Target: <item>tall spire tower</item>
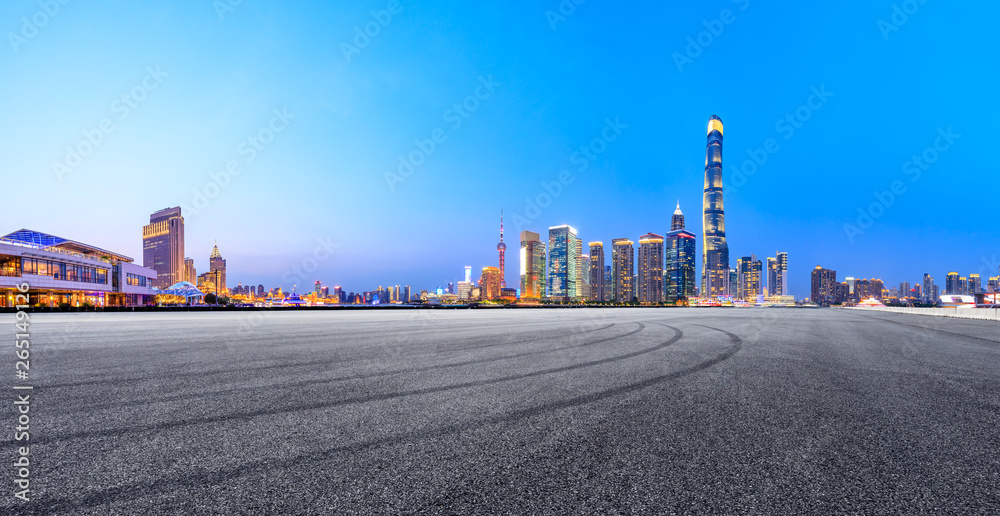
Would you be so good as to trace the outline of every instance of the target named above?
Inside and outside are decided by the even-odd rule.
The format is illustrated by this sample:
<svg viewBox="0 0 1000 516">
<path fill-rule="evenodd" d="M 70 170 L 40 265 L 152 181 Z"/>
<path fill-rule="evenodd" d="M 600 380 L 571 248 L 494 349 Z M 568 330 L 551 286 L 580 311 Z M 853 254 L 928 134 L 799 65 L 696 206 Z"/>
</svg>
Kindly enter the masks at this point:
<svg viewBox="0 0 1000 516">
<path fill-rule="evenodd" d="M 506 245 L 503 241 L 503 213 L 501 208 L 500 227 L 500 241 L 497 246 L 499 257 L 500 283 L 501 288 L 506 288 L 505 277 L 505 255 Z"/>
<path fill-rule="evenodd" d="M 685 229 L 685 225 L 684 216 L 680 208 L 678 199 L 676 208 L 672 215 L 671 230 L 672 231 L 681 229 Z"/>
<path fill-rule="evenodd" d="M 729 253 L 725 235 L 722 170 L 723 123 L 718 116 L 712 114 L 708 126 L 703 203 L 703 261 L 701 291 L 701 297 L 713 297 L 727 294 L 727 286 L 729 278 Z"/>
</svg>

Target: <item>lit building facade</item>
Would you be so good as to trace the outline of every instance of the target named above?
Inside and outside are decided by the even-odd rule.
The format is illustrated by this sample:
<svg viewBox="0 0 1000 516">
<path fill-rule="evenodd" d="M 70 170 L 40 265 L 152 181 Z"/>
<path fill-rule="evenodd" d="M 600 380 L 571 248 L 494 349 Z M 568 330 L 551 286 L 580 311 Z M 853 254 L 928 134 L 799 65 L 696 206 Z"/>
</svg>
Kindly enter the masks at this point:
<svg viewBox="0 0 1000 516">
<path fill-rule="evenodd" d="M 539 299 L 544 297 L 546 256 L 545 245 L 540 239 L 540 234 L 529 231 L 522 231 L 520 235 L 520 261 L 521 299 Z"/>
<path fill-rule="evenodd" d="M 614 278 L 612 266 L 606 265 L 604 269 L 604 301 L 609 302 L 614 301 Z"/>
<path fill-rule="evenodd" d="M 605 300 L 604 263 L 604 251 L 602 242 L 589 242 L 590 269 L 589 271 L 590 277 L 590 294 L 589 299 L 592 301 L 600 302 Z"/>
<path fill-rule="evenodd" d="M 761 276 L 762 272 L 762 264 L 760 260 L 757 260 L 755 254 L 748 257 L 744 257 L 737 260 L 738 282 L 737 298 L 749 302 L 754 302 L 762 292 Z"/>
<path fill-rule="evenodd" d="M 578 237 L 575 229 L 567 225 L 549 227 L 547 296 L 553 300 L 568 301 L 578 298 L 577 287 L 578 272 L 577 268 L 578 264 L 577 253 L 578 247 L 577 243 Z"/>
<path fill-rule="evenodd" d="M 184 280 L 190 283 L 195 284 L 197 280 L 197 274 L 196 269 L 194 265 L 194 260 L 191 258 L 185 258 L 184 265 Z"/>
<path fill-rule="evenodd" d="M 722 163 L 723 124 L 718 116 L 712 115 L 708 125 L 703 202 L 703 259 L 701 296 L 711 298 L 727 294 L 727 275 L 730 268 L 728 245 L 726 239 L 724 217 Z"/>
<path fill-rule="evenodd" d="M 481 298 L 488 300 L 500 299 L 501 295 L 501 274 L 499 268 L 490 266 L 482 268 L 481 285 Z"/>
<path fill-rule="evenodd" d="M 638 299 L 640 303 L 649 304 L 661 303 L 663 299 L 663 267 L 664 241 L 663 236 L 649 233 L 640 237 L 639 241 L 638 264 Z"/>
<path fill-rule="evenodd" d="M 968 294 L 973 295 L 977 294 L 982 292 L 981 278 L 979 274 L 971 274 L 968 278 Z"/>
<path fill-rule="evenodd" d="M 621 303 L 631 302 L 635 296 L 633 287 L 634 271 L 634 255 L 633 242 L 626 238 L 612 239 L 612 268 L 613 274 L 612 278 L 614 296 L 613 301 Z"/>
<path fill-rule="evenodd" d="M 23 229 L 0 238 L 0 307 L 12 307 L 20 304 L 55 307 L 61 305 L 80 306 L 86 303 L 95 306 L 141 306 L 151 303 L 157 291 L 152 288 L 158 277 L 157 271 L 134 264 L 132 258 L 86 244 L 27 229 Z M 25 294 L 17 288 L 23 284 L 28 284 L 27 301 L 18 294 Z"/>
<path fill-rule="evenodd" d="M 223 293 L 227 291 L 226 282 L 226 260 L 222 258 L 222 256 L 216 243 L 210 255 L 210 272 L 215 273 L 214 278 L 218 281 L 217 288 Z"/>
<path fill-rule="evenodd" d="M 959 283 L 960 278 L 958 272 L 949 272 L 946 277 L 945 295 L 957 295 L 961 294 Z"/>
<path fill-rule="evenodd" d="M 812 272 L 811 279 L 811 301 L 816 304 L 826 306 L 837 302 L 839 286 L 836 280 L 836 271 L 825 269 L 818 265 Z"/>
<path fill-rule="evenodd" d="M 497 246 L 499 263 L 500 283 L 501 288 L 506 288 L 505 275 L 505 257 L 506 245 L 503 240 L 504 231 L 503 230 L 503 214 L 501 209 L 500 226 L 500 241 Z"/>
<path fill-rule="evenodd" d="M 150 215 L 150 223 L 143 227 L 143 266 L 157 271 L 157 278 L 153 286 L 159 289 L 165 289 L 181 281 L 185 281 L 184 220 L 182 216 L 180 207 L 162 209 Z"/>
<path fill-rule="evenodd" d="M 696 270 L 696 235 L 684 228 L 683 216 L 678 205 L 673 218 L 672 228 L 676 228 L 665 235 L 665 277 L 667 278 L 665 286 L 666 300 L 670 302 L 676 302 L 682 299 L 689 299 L 695 297 Z"/>
</svg>

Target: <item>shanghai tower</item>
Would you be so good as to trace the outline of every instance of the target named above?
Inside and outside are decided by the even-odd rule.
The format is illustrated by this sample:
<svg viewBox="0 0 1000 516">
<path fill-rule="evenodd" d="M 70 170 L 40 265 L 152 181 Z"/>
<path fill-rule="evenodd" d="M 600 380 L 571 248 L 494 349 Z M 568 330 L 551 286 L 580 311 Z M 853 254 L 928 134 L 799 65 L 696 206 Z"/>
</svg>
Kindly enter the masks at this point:
<svg viewBox="0 0 1000 516">
<path fill-rule="evenodd" d="M 703 259 L 701 296 L 711 298 L 728 294 L 727 286 L 729 278 L 729 253 L 725 233 L 723 196 L 722 163 L 723 124 L 718 116 L 712 114 L 708 126 L 703 203 Z"/>
</svg>

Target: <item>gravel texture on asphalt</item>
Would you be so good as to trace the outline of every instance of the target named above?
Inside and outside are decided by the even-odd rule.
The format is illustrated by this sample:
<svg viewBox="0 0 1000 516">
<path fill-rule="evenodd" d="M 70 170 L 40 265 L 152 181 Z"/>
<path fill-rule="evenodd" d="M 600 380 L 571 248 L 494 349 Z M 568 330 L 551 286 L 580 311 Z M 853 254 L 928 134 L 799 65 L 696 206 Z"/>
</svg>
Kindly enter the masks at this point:
<svg viewBox="0 0 1000 516">
<path fill-rule="evenodd" d="M 825 514 L 998 513 L 1000 501 L 1000 323 L 831 309 L 607 309 L 411 310 L 33 314 L 31 324 L 31 502 L 12 498 L 15 467 L 2 468 L 7 493 L 0 505 L 2 514 Z M 15 458 L 16 407 L 7 401 L 0 410 L 6 464 Z"/>
</svg>

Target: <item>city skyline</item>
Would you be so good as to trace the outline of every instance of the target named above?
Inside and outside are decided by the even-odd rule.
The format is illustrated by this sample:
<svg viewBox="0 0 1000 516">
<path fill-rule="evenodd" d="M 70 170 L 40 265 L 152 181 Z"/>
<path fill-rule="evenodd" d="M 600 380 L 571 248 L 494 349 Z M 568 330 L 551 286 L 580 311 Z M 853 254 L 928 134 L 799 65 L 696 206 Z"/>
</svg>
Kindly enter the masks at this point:
<svg viewBox="0 0 1000 516">
<path fill-rule="evenodd" d="M 918 282 L 925 271 L 940 279 L 950 270 L 994 274 L 1000 230 L 986 218 L 975 216 L 979 195 L 966 206 L 950 207 L 944 196 L 958 170 L 982 170 L 968 186 L 988 202 L 1000 179 L 993 160 L 981 160 L 971 138 L 995 141 L 998 105 L 989 87 L 997 55 L 968 55 L 965 48 L 988 48 L 990 31 L 979 24 L 1000 14 L 999 5 L 947 6 L 930 3 L 888 35 L 876 23 L 892 16 L 891 5 L 858 3 L 847 9 L 724 2 L 718 5 L 652 6 L 640 18 L 620 7 L 587 3 L 553 28 L 541 5 L 516 16 L 494 6 L 404 5 L 372 42 L 346 58 L 341 48 L 387 4 L 373 2 L 298 12 L 288 7 L 243 4 L 220 16 L 198 4 L 75 7 L 68 4 L 36 35 L 0 54 L 10 73 L 0 88 L 14 124 L 0 147 L 24 192 L 43 192 L 53 206 L 74 206 L 106 196 L 107 184 L 130 187 L 112 218 L 102 209 L 15 211 L 3 233 L 29 227 L 142 257 L 136 227 L 160 207 L 186 206 L 186 253 L 200 272 L 209 270 L 205 252 L 218 240 L 231 258 L 229 277 L 302 290 L 317 279 L 367 290 L 378 284 L 445 285 L 461 278 L 461 267 L 494 265 L 496 241 L 494 206 L 505 206 L 507 229 L 515 234 L 569 223 L 587 240 L 667 233 L 670 205 L 678 198 L 691 214 L 701 203 L 704 117 L 717 113 L 729 127 L 723 168 L 730 258 L 784 251 L 790 253 L 789 292 L 799 298 L 810 295 L 809 272 L 816 264 L 895 282 Z M 725 7 L 736 17 L 709 45 L 687 51 Z M 435 147 L 403 182 L 385 182 L 412 153 Z M 491 178 L 489 210 L 462 202 L 485 176 Z M 333 250 L 315 272 L 287 281 L 322 244 Z M 30 19 L 39 7 L 31 3 L 2 5 L 6 20 Z M 441 17 L 450 20 L 439 39 L 420 30 Z M 467 254 L 439 253 L 436 242 L 460 242 Z M 935 56 L 951 56 L 936 75 L 921 72 Z M 40 81 L 34 63 L 59 71 L 59 79 Z M 67 162 L 67 149 L 94 147 L 76 164 Z M 824 23 L 778 27 L 782 15 Z M 616 43 L 601 40 L 609 28 L 630 36 Z M 701 235 L 700 218 L 692 215 L 688 230 Z M 113 131 L 98 134 L 104 118 L 113 122 Z M 431 138 L 436 127 L 445 132 L 442 144 Z M 169 36 L 180 31 L 193 36 L 180 42 Z M 716 80 L 720 71 L 742 80 Z M 596 200 L 616 212 L 594 210 Z M 55 162 L 71 169 L 58 174 Z"/>
</svg>

